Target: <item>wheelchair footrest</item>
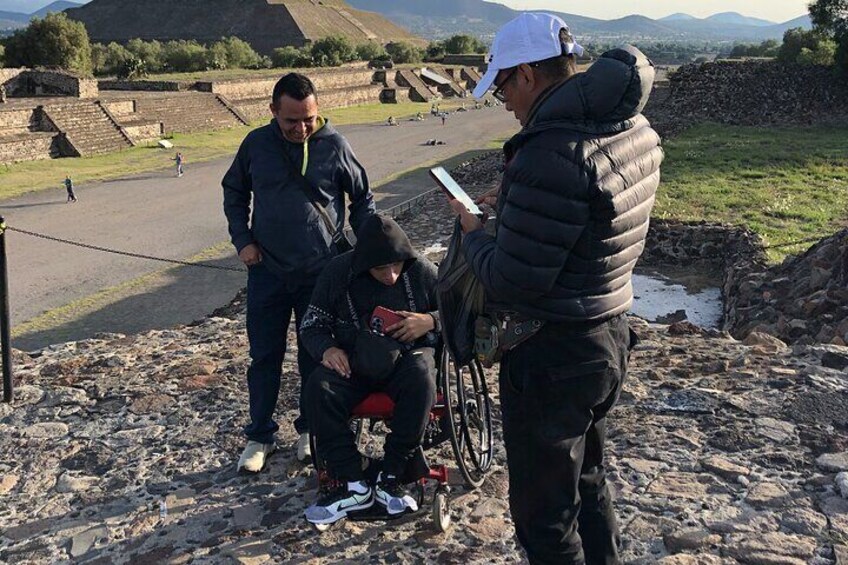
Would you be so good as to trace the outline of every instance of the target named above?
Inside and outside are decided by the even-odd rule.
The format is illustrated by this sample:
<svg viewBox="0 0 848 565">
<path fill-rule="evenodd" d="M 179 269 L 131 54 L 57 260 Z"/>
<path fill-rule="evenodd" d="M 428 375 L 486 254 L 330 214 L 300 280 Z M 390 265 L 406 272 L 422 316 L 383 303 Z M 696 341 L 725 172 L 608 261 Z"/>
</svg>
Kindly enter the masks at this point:
<svg viewBox="0 0 848 565">
<path fill-rule="evenodd" d="M 386 508 L 381 505 L 375 503 L 373 506 L 367 509 L 349 512 L 346 518 L 352 521 L 390 521 L 421 513 L 421 508 L 417 511 L 413 512 L 409 512 L 393 515 L 388 514 Z"/>
</svg>

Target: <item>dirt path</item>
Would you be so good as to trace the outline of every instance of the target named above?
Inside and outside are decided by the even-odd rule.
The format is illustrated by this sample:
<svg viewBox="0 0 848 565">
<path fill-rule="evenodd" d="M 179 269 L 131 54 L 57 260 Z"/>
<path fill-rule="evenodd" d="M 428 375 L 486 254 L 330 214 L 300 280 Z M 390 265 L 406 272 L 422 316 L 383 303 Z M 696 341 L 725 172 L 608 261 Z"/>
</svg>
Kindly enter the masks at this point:
<svg viewBox="0 0 848 565">
<path fill-rule="evenodd" d="M 168 265 L 63 245 L 10 231 L 8 241 L 13 328 L 19 326 L 16 348 L 28 349 L 59 341 L 84 338 L 98 331 L 129 332 L 190 322 L 228 301 L 245 282 L 244 274 L 188 268 L 165 269 Z M 230 162 L 230 158 L 193 165 L 188 154 L 185 177 L 176 179 L 170 169 L 119 180 L 80 186 L 77 191 L 80 203 L 68 205 L 62 189 L 45 191 L 2 202 L 0 208 L 9 226 L 120 250 L 184 260 L 207 250 L 207 258 L 220 265 L 237 266 L 231 248 L 219 246 L 228 238 L 221 204 L 220 180 Z M 444 127 L 436 118 L 420 122 L 402 122 L 398 128 L 377 124 L 340 127 L 368 171 L 373 185 L 432 161 L 440 161 L 486 145 L 490 140 L 511 134 L 517 126 L 511 115 L 500 108 L 452 114 Z M 375 191 L 382 209 L 408 199 L 431 186 L 421 175 L 383 185 Z M 446 141 L 446 146 L 429 147 L 422 144 L 431 137 Z M 21 334 L 20 325 L 45 313 L 36 324 Z"/>
</svg>

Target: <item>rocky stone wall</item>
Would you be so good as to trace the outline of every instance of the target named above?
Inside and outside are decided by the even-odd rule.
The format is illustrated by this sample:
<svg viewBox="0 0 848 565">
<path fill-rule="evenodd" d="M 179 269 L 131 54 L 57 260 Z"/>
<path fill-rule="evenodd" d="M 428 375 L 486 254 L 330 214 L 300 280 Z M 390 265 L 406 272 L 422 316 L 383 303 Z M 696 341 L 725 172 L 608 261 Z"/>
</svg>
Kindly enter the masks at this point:
<svg viewBox="0 0 848 565">
<path fill-rule="evenodd" d="M 0 137 L 13 134 L 25 133 L 32 130 L 37 129 L 37 118 L 33 108 L 22 108 L 18 109 L 6 109 L 0 110 Z"/>
<path fill-rule="evenodd" d="M 86 99 L 96 98 L 99 94 L 99 89 L 97 80 L 79 77 L 73 74 L 62 71 L 42 70 L 26 70 L 17 76 L 9 93 L 12 96 L 20 97 L 35 96 L 67 96 Z"/>
<path fill-rule="evenodd" d="M 125 132 L 135 144 L 145 143 L 145 142 L 158 140 L 162 135 L 162 125 L 158 122 L 152 122 L 148 123 L 133 123 L 124 125 L 123 128 Z"/>
<path fill-rule="evenodd" d="M 669 135 L 693 124 L 706 121 L 738 125 L 772 125 L 795 124 L 804 125 L 848 123 L 848 77 L 839 76 L 831 68 L 816 66 L 786 65 L 771 61 L 722 61 L 682 66 L 670 76 L 667 99 L 661 104 L 651 104 L 645 112 L 662 134 Z"/>
<path fill-rule="evenodd" d="M 54 139 L 57 134 L 49 132 L 35 132 L 9 137 L 0 138 L 0 163 L 4 164 L 25 161 L 43 160 L 58 156 L 59 152 Z"/>
<path fill-rule="evenodd" d="M 742 338 L 752 332 L 769 333 L 789 343 L 809 344 L 814 342 L 848 345 L 848 228 L 814 245 L 805 253 L 787 258 L 782 264 L 764 270 L 742 273 L 734 290 L 734 303 L 728 319 L 728 326 L 735 336 Z"/>
<path fill-rule="evenodd" d="M 136 105 L 134 100 L 129 99 L 125 100 L 110 100 L 101 102 L 105 108 L 106 107 L 111 114 L 116 117 L 125 117 L 134 114 L 136 110 Z"/>
<path fill-rule="evenodd" d="M 197 82 L 197 90 L 223 95 L 233 101 L 252 99 L 265 98 L 270 101 L 274 86 L 283 73 L 278 77 L 258 79 L 237 79 L 224 81 L 206 82 Z M 323 103 L 324 93 L 336 89 L 369 85 L 373 82 L 374 72 L 368 69 L 353 68 L 348 69 L 321 70 L 310 72 L 306 69 L 305 74 L 311 79 L 318 93 L 318 97 Z"/>
<path fill-rule="evenodd" d="M 168 81 L 134 80 L 99 80 L 99 88 L 103 90 L 134 91 L 171 92 L 188 90 L 196 83 L 192 82 Z"/>
</svg>

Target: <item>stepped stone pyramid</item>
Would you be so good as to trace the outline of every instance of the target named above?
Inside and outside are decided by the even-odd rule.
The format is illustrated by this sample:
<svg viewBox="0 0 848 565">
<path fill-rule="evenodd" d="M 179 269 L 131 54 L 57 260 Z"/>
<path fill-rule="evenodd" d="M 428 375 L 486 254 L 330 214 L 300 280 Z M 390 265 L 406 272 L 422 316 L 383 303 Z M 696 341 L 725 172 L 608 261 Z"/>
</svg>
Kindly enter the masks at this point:
<svg viewBox="0 0 848 565">
<path fill-rule="evenodd" d="M 342 0 L 132 0 L 93 0 L 87 5 L 65 11 L 69 17 L 84 23 L 92 41 L 106 43 L 113 41 L 124 43 L 133 38 L 164 41 L 182 39 L 210 43 L 227 36 L 236 36 L 248 42 L 260 53 L 268 54 L 275 48 L 286 46 L 301 46 L 330 35 L 344 36 L 356 44 L 372 41 L 383 43 L 394 41 L 406 41 L 421 44 L 423 40 L 375 13 L 357 10 Z"/>
</svg>

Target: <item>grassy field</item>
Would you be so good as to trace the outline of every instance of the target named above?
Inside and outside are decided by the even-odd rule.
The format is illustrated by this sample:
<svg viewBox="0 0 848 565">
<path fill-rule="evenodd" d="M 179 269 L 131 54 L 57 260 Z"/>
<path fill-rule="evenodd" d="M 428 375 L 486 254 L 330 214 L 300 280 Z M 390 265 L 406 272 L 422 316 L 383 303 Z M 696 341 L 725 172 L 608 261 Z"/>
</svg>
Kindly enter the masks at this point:
<svg viewBox="0 0 848 565">
<path fill-rule="evenodd" d="M 76 184 L 100 180 L 114 179 L 173 166 L 172 159 L 177 148 L 186 155 L 187 163 L 196 163 L 232 155 L 248 132 L 259 124 L 219 131 L 191 134 L 175 134 L 171 140 L 175 146 L 175 150 L 164 150 L 153 144 L 110 154 L 84 158 L 67 158 L 0 165 L 0 199 L 10 198 L 28 192 L 49 188 L 59 188 L 67 173 L 71 176 Z M 429 103 L 409 103 L 395 104 L 370 104 L 332 110 L 323 113 L 335 125 L 381 122 L 391 116 L 400 119 L 414 115 L 419 111 L 426 114 L 430 108 Z M 441 103 L 440 108 L 446 110 L 458 107 L 463 101 L 452 101 Z"/>
<path fill-rule="evenodd" d="M 667 154 L 654 217 L 717 221 L 746 226 L 760 234 L 768 246 L 815 237 L 824 237 L 848 226 L 848 128 L 762 128 L 726 126 L 708 124 L 695 127 L 664 144 Z M 801 252 L 811 245 L 807 244 L 770 250 L 771 260 L 781 260 L 785 255 Z"/>
</svg>

